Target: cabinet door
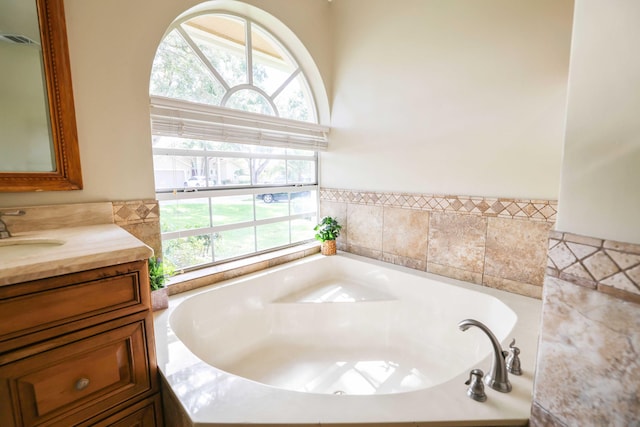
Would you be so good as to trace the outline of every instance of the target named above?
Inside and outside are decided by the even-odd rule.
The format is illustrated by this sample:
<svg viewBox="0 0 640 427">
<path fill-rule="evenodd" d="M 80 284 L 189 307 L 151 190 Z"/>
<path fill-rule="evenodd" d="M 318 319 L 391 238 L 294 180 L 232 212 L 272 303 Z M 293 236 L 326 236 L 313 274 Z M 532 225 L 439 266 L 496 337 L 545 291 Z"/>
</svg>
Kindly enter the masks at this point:
<svg viewBox="0 0 640 427">
<path fill-rule="evenodd" d="M 152 383 L 145 339 L 144 320 L 107 330 L 97 334 L 0 367 L 0 411 L 0 425 L 25 427 L 43 424 L 67 427 L 151 390 Z"/>
</svg>

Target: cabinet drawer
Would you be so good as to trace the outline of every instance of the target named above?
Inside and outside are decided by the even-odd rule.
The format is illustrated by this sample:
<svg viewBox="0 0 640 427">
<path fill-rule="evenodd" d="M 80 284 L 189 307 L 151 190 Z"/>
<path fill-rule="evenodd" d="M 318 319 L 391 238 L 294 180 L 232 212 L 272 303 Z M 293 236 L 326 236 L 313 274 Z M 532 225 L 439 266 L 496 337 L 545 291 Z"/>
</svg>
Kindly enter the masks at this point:
<svg viewBox="0 0 640 427">
<path fill-rule="evenodd" d="M 81 424 L 77 427 L 159 427 L 163 426 L 162 407 L 160 395 L 156 394 L 155 396 L 144 400 L 128 407 L 107 418 L 98 421 L 90 420 L 89 422 Z"/>
<path fill-rule="evenodd" d="M 0 353 L 16 347 L 23 346 L 83 327 L 89 326 L 116 316 L 120 316 L 147 309 L 149 303 L 147 274 L 141 274 L 146 265 L 143 261 L 115 267 L 110 267 L 12 286 L 0 287 Z"/>
<path fill-rule="evenodd" d="M 144 320 L 104 332 L 0 367 L 0 402 L 0 426 L 34 426 L 39 424 L 68 426 L 87 418 L 92 414 L 98 413 L 147 391 L 152 387 L 145 337 Z"/>
</svg>

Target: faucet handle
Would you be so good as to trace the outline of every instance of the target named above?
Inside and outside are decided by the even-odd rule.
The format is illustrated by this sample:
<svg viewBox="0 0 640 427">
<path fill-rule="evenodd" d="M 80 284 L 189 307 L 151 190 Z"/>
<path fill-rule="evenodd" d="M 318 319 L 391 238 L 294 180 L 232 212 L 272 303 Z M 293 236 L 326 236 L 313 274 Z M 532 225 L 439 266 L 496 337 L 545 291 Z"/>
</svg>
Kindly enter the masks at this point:
<svg viewBox="0 0 640 427">
<path fill-rule="evenodd" d="M 478 369 L 473 369 L 470 373 L 469 379 L 464 383 L 469 386 L 466 393 L 470 398 L 477 401 L 482 402 L 486 401 L 487 397 L 484 388 L 484 384 L 482 380 L 484 374 L 482 370 Z"/>
<path fill-rule="evenodd" d="M 516 375 L 522 375 L 521 365 L 519 355 L 520 351 L 518 347 L 515 347 L 515 339 L 513 339 L 509 346 L 509 350 L 508 354 L 505 359 L 506 367 L 509 373 Z"/>
</svg>

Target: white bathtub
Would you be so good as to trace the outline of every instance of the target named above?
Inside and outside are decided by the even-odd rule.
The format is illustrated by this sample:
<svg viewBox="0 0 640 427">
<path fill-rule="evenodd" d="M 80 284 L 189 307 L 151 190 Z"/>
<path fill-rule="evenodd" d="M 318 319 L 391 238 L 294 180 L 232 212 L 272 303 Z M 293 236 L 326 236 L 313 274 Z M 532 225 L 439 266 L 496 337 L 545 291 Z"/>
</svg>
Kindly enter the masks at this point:
<svg viewBox="0 0 640 427">
<path fill-rule="evenodd" d="M 529 417 L 540 310 L 538 300 L 490 289 L 346 254 L 330 257 L 314 256 L 225 283 L 172 297 L 169 309 L 156 316 L 155 327 L 159 367 L 188 425 L 279 424 L 418 423 L 422 425 L 524 425 Z M 486 323 L 506 349 L 511 338 L 517 338 L 524 374 L 520 376 L 509 375 L 514 391 L 504 394 L 486 387 L 488 401 L 480 403 L 467 398 L 465 382 L 471 369 L 478 368 L 488 371 L 491 363 L 491 347 L 488 337 L 476 327 L 462 333 L 456 324 L 467 317 Z"/>
</svg>

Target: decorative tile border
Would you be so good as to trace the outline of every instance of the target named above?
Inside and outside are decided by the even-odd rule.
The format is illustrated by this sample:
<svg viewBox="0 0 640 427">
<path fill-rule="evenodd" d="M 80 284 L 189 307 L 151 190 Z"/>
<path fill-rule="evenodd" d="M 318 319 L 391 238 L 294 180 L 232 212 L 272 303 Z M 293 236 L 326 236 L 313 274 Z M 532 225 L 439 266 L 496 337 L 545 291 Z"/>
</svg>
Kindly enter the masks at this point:
<svg viewBox="0 0 640 427">
<path fill-rule="evenodd" d="M 112 202 L 114 222 L 118 225 L 127 225 L 143 223 L 158 222 L 160 217 L 159 212 L 159 204 L 157 200 L 137 200 L 133 201 L 128 201 Z"/>
<path fill-rule="evenodd" d="M 559 232 L 550 232 L 548 259 L 546 272 L 548 276 L 556 277 L 574 284 L 600 291 L 625 300 L 640 303 L 640 245 L 619 242 Z"/>
<path fill-rule="evenodd" d="M 133 200 L 112 202 L 113 222 L 118 225 L 139 239 L 153 249 L 155 256 L 161 256 L 162 252 L 162 247 L 160 225 L 159 201 L 150 199 L 152 200 Z"/>
<path fill-rule="evenodd" d="M 320 200 L 324 201 L 403 208 L 439 212 L 454 212 L 460 214 L 478 215 L 488 217 L 497 217 L 548 222 L 555 222 L 557 211 L 557 201 L 550 200 L 517 199 L 480 197 L 449 195 L 439 195 L 358 191 L 343 189 L 320 188 Z"/>
</svg>

